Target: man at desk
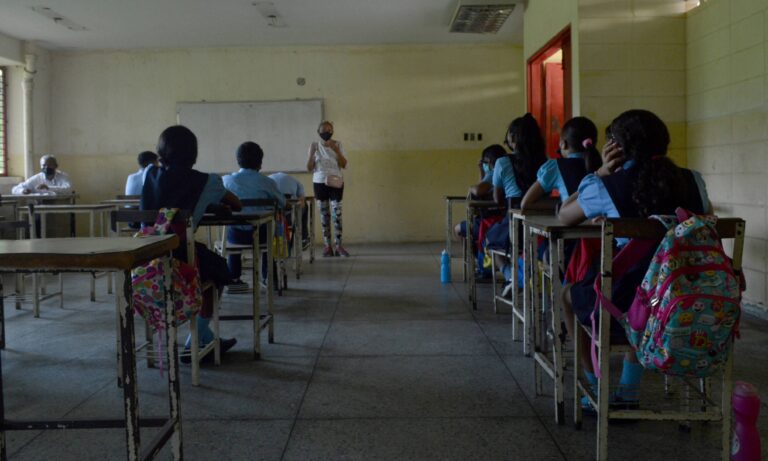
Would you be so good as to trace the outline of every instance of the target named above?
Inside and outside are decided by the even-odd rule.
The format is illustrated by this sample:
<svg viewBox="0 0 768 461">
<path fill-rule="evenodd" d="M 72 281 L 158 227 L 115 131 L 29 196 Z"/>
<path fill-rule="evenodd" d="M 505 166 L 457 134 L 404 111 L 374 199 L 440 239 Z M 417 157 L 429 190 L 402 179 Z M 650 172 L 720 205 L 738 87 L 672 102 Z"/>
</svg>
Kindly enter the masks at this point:
<svg viewBox="0 0 768 461">
<path fill-rule="evenodd" d="M 32 176 L 12 189 L 12 194 L 17 195 L 25 195 L 33 193 L 48 194 L 54 195 L 70 193 L 72 190 L 71 182 L 67 174 L 62 171 L 58 170 L 58 164 L 56 158 L 52 155 L 44 155 L 40 160 L 42 172 Z"/>
</svg>

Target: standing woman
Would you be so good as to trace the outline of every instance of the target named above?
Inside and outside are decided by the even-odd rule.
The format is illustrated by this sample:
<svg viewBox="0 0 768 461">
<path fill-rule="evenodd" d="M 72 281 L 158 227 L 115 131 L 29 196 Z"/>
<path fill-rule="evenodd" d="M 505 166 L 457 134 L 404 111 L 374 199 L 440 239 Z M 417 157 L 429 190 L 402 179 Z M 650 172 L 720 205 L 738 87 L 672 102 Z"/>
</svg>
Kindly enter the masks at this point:
<svg viewBox="0 0 768 461">
<path fill-rule="evenodd" d="M 318 201 L 325 248 L 324 246 L 323 257 L 341 256 L 348 257 L 349 254 L 342 245 L 342 201 L 344 188 L 342 170 L 348 164 L 340 141 L 332 139 L 334 130 L 333 124 L 329 121 L 322 121 L 318 127 L 318 134 L 322 140 L 321 142 L 313 142 L 309 149 L 307 165 L 307 170 L 313 173 L 313 184 L 316 201 Z M 331 242 L 331 217 L 332 217 L 335 236 L 335 254 Z"/>
</svg>

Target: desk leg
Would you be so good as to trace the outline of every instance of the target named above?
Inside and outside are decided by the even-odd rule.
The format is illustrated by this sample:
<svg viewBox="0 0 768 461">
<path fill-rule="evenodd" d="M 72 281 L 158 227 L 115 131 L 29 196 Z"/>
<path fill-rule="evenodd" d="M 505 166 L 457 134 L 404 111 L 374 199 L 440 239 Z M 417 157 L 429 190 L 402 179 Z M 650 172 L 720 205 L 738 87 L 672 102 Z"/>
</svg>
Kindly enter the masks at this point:
<svg viewBox="0 0 768 461">
<path fill-rule="evenodd" d="M 511 249 L 510 253 L 512 257 L 512 277 L 511 281 L 512 291 L 512 339 L 514 342 L 517 338 L 517 333 L 519 320 L 515 313 L 520 308 L 518 300 L 518 284 L 519 256 L 518 233 L 518 221 L 512 216 L 510 219 L 510 231 Z M 523 341 L 525 341 L 524 334 L 523 336 Z"/>
<path fill-rule="evenodd" d="M 139 460 L 140 446 L 138 391 L 137 374 L 135 356 L 135 346 L 132 295 L 131 273 L 129 271 L 118 272 L 118 286 L 122 288 L 123 296 L 119 303 L 118 319 L 120 331 L 120 350 L 123 381 L 124 405 L 126 424 L 126 443 L 128 460 Z"/>
<path fill-rule="evenodd" d="M 5 428 L 4 395 L 2 373 L 2 353 L 0 353 L 0 461 L 6 461 L 6 447 Z M 0 276 L 0 311 L 4 311 L 2 276 Z M 2 322 L 2 347 L 4 350 L 5 344 L 5 335 L 4 314 L 0 319 Z"/>
<path fill-rule="evenodd" d="M 524 341 L 523 347 L 524 355 L 529 357 L 532 355 L 533 331 L 532 295 L 533 273 L 533 264 L 532 257 L 535 261 L 535 253 L 531 253 L 532 249 L 530 243 L 531 239 L 530 232 L 527 226 L 523 222 L 523 237 L 524 269 L 523 292 L 523 299 L 524 321 L 523 323 L 524 331 L 523 335 Z"/>
<path fill-rule="evenodd" d="M 563 343 L 561 339 L 562 324 L 561 321 L 561 311 L 562 305 L 561 300 L 562 284 L 559 277 L 563 265 L 564 257 L 564 239 L 555 239 L 550 236 L 549 243 L 550 287 L 549 291 L 553 333 L 553 354 L 555 403 L 556 401 L 555 416 L 556 422 L 560 425 L 564 425 L 564 410 L 565 365 L 563 358 Z"/>
<path fill-rule="evenodd" d="M 451 259 L 452 255 L 452 241 L 451 236 L 452 214 L 452 203 L 450 199 L 446 199 L 446 245 L 445 249 Z"/>
<path fill-rule="evenodd" d="M 254 360 L 260 358 L 260 352 L 261 348 L 260 344 L 261 328 L 260 311 L 261 275 L 260 273 L 261 265 L 260 261 L 261 255 L 259 229 L 261 225 L 255 225 L 253 231 L 253 235 L 252 280 L 253 293 L 252 298 L 253 324 L 253 350 Z"/>
<path fill-rule="evenodd" d="M 310 242 L 310 259 L 309 261 L 311 265 L 314 262 L 315 256 L 315 250 L 314 246 L 315 242 L 315 211 L 314 200 L 309 202 L 310 206 L 308 217 L 309 232 Z"/>
<path fill-rule="evenodd" d="M 270 238 L 268 238 L 267 253 L 267 305 L 267 309 L 269 317 L 268 338 L 268 343 L 274 343 L 274 320 L 273 316 L 274 292 L 274 252 L 273 254 L 274 246 Z M 268 236 L 273 237 L 275 234 L 275 220 L 273 219 L 269 221 L 268 228 Z"/>
<path fill-rule="evenodd" d="M 0 273 L 0 349 L 5 349 L 5 317 L 4 310 L 5 306 L 4 299 L 3 282 L 2 278 L 4 274 Z M 4 420 L 0 417 L 0 424 Z M 2 388 L 0 385 L 0 393 L 2 392 Z"/>
<path fill-rule="evenodd" d="M 41 275 L 37 273 L 32 273 L 33 289 L 32 287 L 33 305 L 33 316 L 38 319 L 40 315 L 40 277 Z"/>
<path fill-rule="evenodd" d="M 96 301 L 95 297 L 95 293 L 96 273 L 94 272 L 90 274 L 90 299 L 92 303 Z M 95 224 L 95 213 L 93 210 L 89 212 L 89 236 L 94 238 Z"/>
<path fill-rule="evenodd" d="M 166 356 L 168 367 L 168 383 L 170 414 L 170 418 L 173 423 L 174 429 L 171 438 L 173 460 L 181 460 L 183 451 L 182 444 L 179 371 L 177 336 L 175 313 L 173 307 L 173 300 L 172 281 L 171 277 L 167 276 L 163 278 L 165 287 L 164 293 L 166 309 L 165 316 L 165 327 Z M 163 261 L 163 267 L 172 267 L 172 261 L 170 256 Z"/>
</svg>

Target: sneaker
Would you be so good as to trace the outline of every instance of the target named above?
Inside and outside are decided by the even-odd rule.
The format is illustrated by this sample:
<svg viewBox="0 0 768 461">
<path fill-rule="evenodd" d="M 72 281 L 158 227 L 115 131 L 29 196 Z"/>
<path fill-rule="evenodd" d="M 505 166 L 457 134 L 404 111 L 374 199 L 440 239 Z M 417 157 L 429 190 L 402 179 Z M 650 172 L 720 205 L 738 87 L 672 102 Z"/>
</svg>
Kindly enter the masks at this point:
<svg viewBox="0 0 768 461">
<path fill-rule="evenodd" d="M 343 246 L 339 245 L 336 248 L 336 256 L 344 257 L 348 257 L 350 256 L 349 254 Z"/>
<path fill-rule="evenodd" d="M 233 294 L 249 293 L 251 290 L 248 284 L 240 279 L 236 279 L 232 284 L 227 285 L 227 292 Z"/>
<path fill-rule="evenodd" d="M 634 410 L 640 407 L 639 399 L 633 398 L 629 398 L 626 396 L 622 396 L 621 390 L 618 390 L 611 393 L 609 399 L 609 408 L 612 410 Z M 594 415 L 597 413 L 595 408 L 591 404 L 590 400 L 584 395 L 581 400 L 582 411 L 587 414 Z M 596 390 L 593 389 L 593 394 L 597 394 Z"/>
<path fill-rule="evenodd" d="M 334 256 L 334 252 L 332 248 L 329 246 L 325 246 L 323 250 L 323 252 L 322 256 L 325 257 L 332 257 Z"/>
<path fill-rule="evenodd" d="M 223 354 L 232 348 L 237 342 L 236 338 L 224 339 L 220 339 L 220 353 Z M 191 354 L 190 347 L 186 346 L 184 349 L 183 355 L 180 356 L 180 362 L 184 364 L 191 364 Z M 211 352 L 202 359 L 200 363 L 214 363 L 214 353 Z"/>
</svg>

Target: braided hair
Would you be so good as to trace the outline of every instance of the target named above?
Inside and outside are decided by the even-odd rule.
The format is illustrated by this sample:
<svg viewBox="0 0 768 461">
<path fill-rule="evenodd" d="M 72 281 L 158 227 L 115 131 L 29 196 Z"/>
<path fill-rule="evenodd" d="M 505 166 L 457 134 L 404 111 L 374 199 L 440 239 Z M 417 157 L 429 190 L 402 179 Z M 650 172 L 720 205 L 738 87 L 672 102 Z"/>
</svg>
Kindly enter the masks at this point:
<svg viewBox="0 0 768 461">
<path fill-rule="evenodd" d="M 587 173 L 591 173 L 602 167 L 602 158 L 599 152 L 595 146 L 598 137 L 597 128 L 589 118 L 578 116 L 570 119 L 563 126 L 561 132 L 561 138 L 564 140 L 571 150 L 578 151 L 583 149 L 586 154 L 584 158 Z"/>
<path fill-rule="evenodd" d="M 627 111 L 618 116 L 610 125 L 610 134 L 622 149 L 626 159 L 635 161 L 637 175 L 632 185 L 632 198 L 641 216 L 647 217 L 654 214 L 674 212 L 674 204 L 687 194 L 687 183 L 682 176 L 682 170 L 667 157 L 667 150 L 671 139 L 666 126 L 660 118 L 650 111 L 636 109 Z"/>
<path fill-rule="evenodd" d="M 544 142 L 539 126 L 535 119 L 530 113 L 526 113 L 524 116 L 514 119 L 509 126 L 508 132 L 516 146 L 515 151 L 512 156 L 512 163 L 518 184 L 521 188 L 524 194 L 536 180 L 536 175 L 539 169 L 546 161 Z"/>
</svg>

